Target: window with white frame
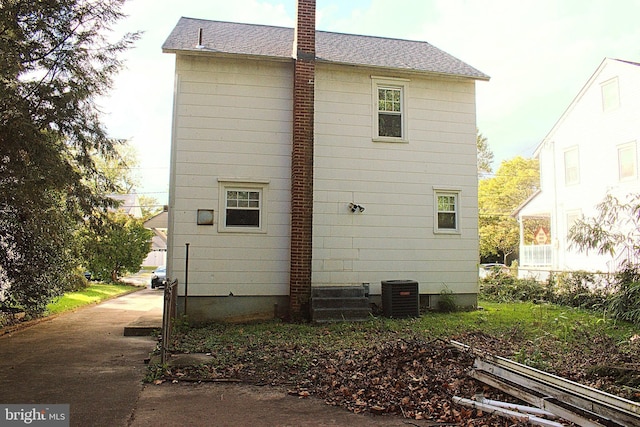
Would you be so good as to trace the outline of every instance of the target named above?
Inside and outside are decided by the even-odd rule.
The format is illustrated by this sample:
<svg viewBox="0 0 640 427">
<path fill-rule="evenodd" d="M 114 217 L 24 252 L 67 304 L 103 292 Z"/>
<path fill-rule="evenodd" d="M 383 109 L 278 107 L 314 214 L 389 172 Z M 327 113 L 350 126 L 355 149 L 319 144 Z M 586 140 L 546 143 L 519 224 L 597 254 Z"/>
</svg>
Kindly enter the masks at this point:
<svg viewBox="0 0 640 427">
<path fill-rule="evenodd" d="M 219 222 L 219 231 L 256 232 L 261 232 L 265 231 L 265 214 L 264 210 L 266 194 L 266 184 L 254 183 L 221 182 L 220 191 L 220 206 L 221 218 Z"/>
<path fill-rule="evenodd" d="M 564 151 L 564 153 L 565 184 L 570 185 L 579 183 L 580 176 L 579 165 L 579 152 L 577 147 Z"/>
<path fill-rule="evenodd" d="M 459 230 L 459 191 L 443 190 L 436 190 L 435 193 L 436 218 L 434 230 L 439 233 L 457 233 Z"/>
<path fill-rule="evenodd" d="M 635 142 L 631 143 L 618 146 L 618 161 L 619 179 L 623 180 L 635 178 L 637 173 L 637 161 L 636 146 Z"/>
<path fill-rule="evenodd" d="M 570 210 L 572 211 L 567 211 L 566 216 L 566 226 L 567 234 L 570 232 L 571 228 L 575 225 L 578 220 L 580 220 L 582 215 L 580 210 Z"/>
<path fill-rule="evenodd" d="M 611 111 L 618 108 L 620 104 L 619 85 L 617 76 L 601 84 L 602 104 L 603 112 Z"/>
<path fill-rule="evenodd" d="M 396 78 L 379 78 L 373 77 L 373 89 L 375 110 L 374 125 L 374 140 L 380 141 L 397 142 L 407 141 L 406 122 L 406 82 L 409 80 Z"/>
</svg>

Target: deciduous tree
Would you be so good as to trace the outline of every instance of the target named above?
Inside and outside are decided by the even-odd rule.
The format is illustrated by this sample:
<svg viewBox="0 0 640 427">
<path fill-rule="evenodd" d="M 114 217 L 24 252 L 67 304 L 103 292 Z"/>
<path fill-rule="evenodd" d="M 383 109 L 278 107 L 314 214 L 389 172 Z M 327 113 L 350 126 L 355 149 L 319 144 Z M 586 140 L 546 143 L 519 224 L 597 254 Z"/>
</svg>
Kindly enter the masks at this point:
<svg viewBox="0 0 640 427">
<path fill-rule="evenodd" d="M 144 227 L 142 219 L 137 219 L 121 212 L 110 212 L 106 217 L 105 223 L 98 229 L 87 229 L 84 236 L 83 255 L 91 272 L 101 279 L 116 282 L 122 274 L 140 271 L 141 264 L 151 249 L 151 239 L 154 233 Z"/>
<path fill-rule="evenodd" d="M 479 215 L 480 257 L 486 257 L 500 255 L 506 261 L 507 256 L 517 251 L 519 243 L 519 231 L 517 221 L 511 217 L 515 209 L 535 192 L 539 187 L 539 167 L 537 159 L 527 159 L 520 157 L 516 157 L 510 160 L 502 162 L 494 177 L 484 179 L 479 182 Z"/>
</svg>

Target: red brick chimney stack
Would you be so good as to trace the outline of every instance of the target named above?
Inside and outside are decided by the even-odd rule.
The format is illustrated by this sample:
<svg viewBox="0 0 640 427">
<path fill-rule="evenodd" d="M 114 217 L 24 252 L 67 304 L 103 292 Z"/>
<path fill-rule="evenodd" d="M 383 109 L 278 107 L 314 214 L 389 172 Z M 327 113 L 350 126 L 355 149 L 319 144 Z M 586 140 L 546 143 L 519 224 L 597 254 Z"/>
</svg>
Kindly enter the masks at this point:
<svg viewBox="0 0 640 427">
<path fill-rule="evenodd" d="M 292 162 L 291 219 L 290 297 L 290 314 L 295 319 L 307 318 L 309 314 L 309 302 L 311 291 L 313 192 L 314 113 L 315 44 L 315 16 L 316 4 L 315 0 L 298 0 L 295 32 L 294 36 L 293 55 L 295 61 L 294 70 Z"/>
</svg>

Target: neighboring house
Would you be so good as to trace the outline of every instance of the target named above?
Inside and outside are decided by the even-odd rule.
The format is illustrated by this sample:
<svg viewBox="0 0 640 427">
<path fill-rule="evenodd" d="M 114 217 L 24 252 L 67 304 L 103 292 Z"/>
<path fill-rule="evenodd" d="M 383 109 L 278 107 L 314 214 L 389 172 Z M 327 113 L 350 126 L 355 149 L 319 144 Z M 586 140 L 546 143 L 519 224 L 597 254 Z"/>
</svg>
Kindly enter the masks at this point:
<svg viewBox="0 0 640 427">
<path fill-rule="evenodd" d="M 475 80 L 488 80 L 488 76 L 427 43 L 422 42 L 315 31 L 315 1 L 298 1 L 298 21 L 296 29 L 182 18 L 163 45 L 163 51 L 177 55 L 171 160 L 168 253 L 169 277 L 180 279 L 180 299 L 184 302 L 186 276 L 190 319 L 240 319 L 307 314 L 311 287 L 368 284 L 374 299 L 380 297 L 382 280 L 409 279 L 418 282 L 422 305 L 435 306 L 442 291 L 453 293 L 461 306 L 477 305 L 478 254 Z"/>
<path fill-rule="evenodd" d="M 155 215 L 144 222 L 144 227 L 154 232 L 152 239 L 151 251 L 147 257 L 143 262 L 142 266 L 166 266 L 167 249 L 168 212 L 164 210 L 163 211 Z"/>
<path fill-rule="evenodd" d="M 638 143 L 640 136 L 640 64 L 606 57 L 536 150 L 535 155 L 540 161 L 541 190 L 521 206 L 516 214 L 521 225 L 520 264 L 520 274 L 544 279 L 550 271 L 565 271 L 582 270 L 608 272 L 613 271 L 620 261 L 593 251 L 586 253 L 570 248 L 567 235 L 574 222 L 581 217 L 593 217 L 597 213 L 596 207 L 608 194 L 624 199 L 627 195 L 640 192 L 640 181 L 638 175 Z"/>
<path fill-rule="evenodd" d="M 120 203 L 117 210 L 125 213 L 135 218 L 142 218 L 143 214 L 142 215 L 141 204 L 137 194 L 112 194 L 108 197 L 115 200 Z"/>
</svg>

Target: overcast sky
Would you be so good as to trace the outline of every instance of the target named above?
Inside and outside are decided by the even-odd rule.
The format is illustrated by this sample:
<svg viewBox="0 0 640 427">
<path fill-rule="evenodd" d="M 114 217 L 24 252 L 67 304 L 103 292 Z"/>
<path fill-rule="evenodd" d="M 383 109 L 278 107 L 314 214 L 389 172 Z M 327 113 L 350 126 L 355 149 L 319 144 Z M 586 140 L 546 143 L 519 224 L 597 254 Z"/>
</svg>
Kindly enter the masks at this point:
<svg viewBox="0 0 640 427">
<path fill-rule="evenodd" d="M 518 156 L 531 157 L 534 150 L 605 57 L 640 62 L 640 0 L 317 0 L 317 29 L 330 31 L 426 41 L 491 76 L 490 82 L 477 82 L 477 124 L 495 155 L 494 170 L 505 160 Z M 130 0 L 124 10 L 129 16 L 116 26 L 116 33 L 144 31 L 142 37 L 126 56 L 127 69 L 119 74 L 111 97 L 102 101 L 105 123 L 112 137 L 129 139 L 136 148 L 141 162 L 139 172 L 142 184 L 139 193 L 155 197 L 161 203 L 167 203 L 174 68 L 174 55 L 161 53 L 161 46 L 181 16 L 206 19 L 293 27 L 296 0 Z"/>
</svg>

